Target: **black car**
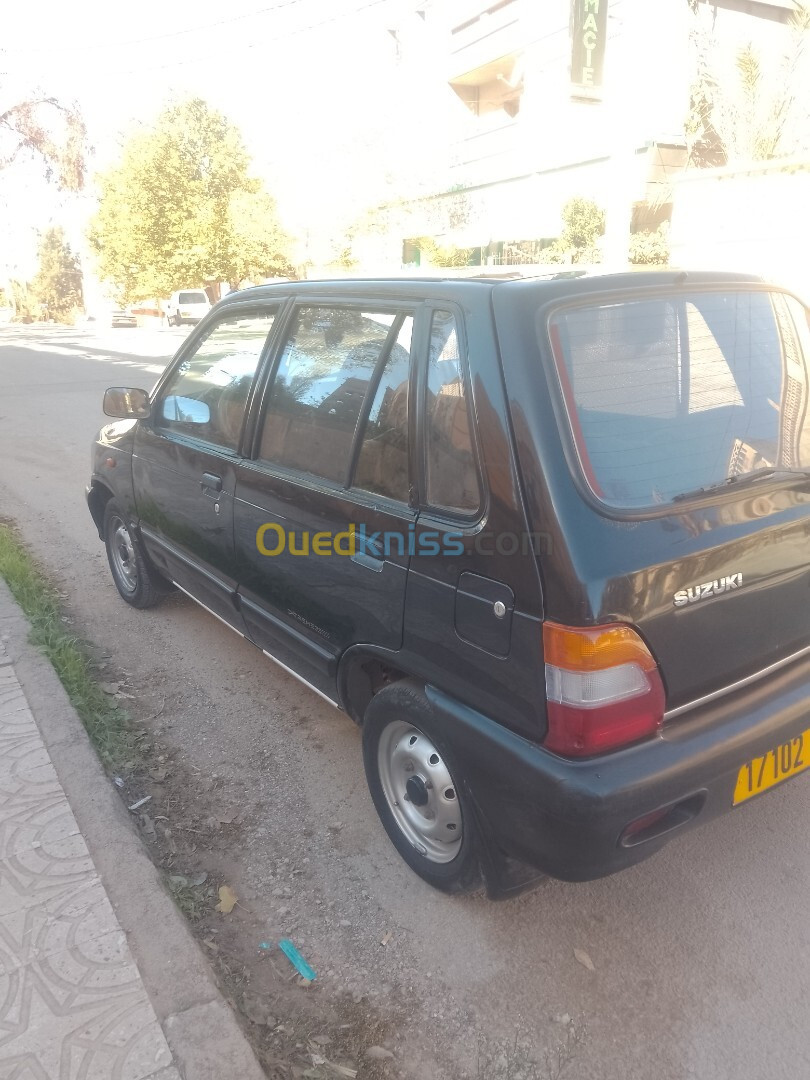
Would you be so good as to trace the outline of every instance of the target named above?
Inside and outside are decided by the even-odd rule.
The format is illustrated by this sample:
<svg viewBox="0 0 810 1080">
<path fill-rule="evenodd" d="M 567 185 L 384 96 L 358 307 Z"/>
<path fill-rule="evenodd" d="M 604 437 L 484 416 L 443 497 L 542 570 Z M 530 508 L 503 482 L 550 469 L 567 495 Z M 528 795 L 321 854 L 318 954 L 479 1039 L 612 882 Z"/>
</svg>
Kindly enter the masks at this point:
<svg viewBox="0 0 810 1080">
<path fill-rule="evenodd" d="M 148 607 L 175 585 L 362 726 L 365 773 L 382 823 L 406 862 L 429 883 L 449 891 L 473 888 L 483 877 L 493 896 L 524 885 L 532 868 L 570 881 L 600 877 L 644 859 L 677 833 L 738 806 L 810 766 L 810 337 L 806 308 L 793 296 L 749 276 L 664 272 L 554 280 L 418 280 L 286 283 L 229 294 L 189 336 L 151 394 L 121 387 L 107 392 L 104 411 L 121 419 L 99 434 L 88 498 L 119 592 L 134 607 Z"/>
</svg>

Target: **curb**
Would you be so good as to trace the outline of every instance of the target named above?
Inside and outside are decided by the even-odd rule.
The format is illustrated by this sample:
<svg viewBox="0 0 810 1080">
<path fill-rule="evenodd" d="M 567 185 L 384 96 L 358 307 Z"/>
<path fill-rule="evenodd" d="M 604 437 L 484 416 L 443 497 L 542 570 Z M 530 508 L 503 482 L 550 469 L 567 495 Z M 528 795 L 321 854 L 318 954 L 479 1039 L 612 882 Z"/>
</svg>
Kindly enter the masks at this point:
<svg viewBox="0 0 810 1080">
<path fill-rule="evenodd" d="M 50 662 L 28 641 L 29 625 L 4 583 L 0 580 L 0 667 L 12 664 L 121 927 L 125 933 L 145 987 L 180 1072 L 186 1080 L 220 1080 L 224 1075 L 246 1080 L 267 1080 L 230 1006 L 224 1001 L 206 962 L 185 921 L 167 893 L 121 801 L 104 772 L 86 732 Z"/>
</svg>

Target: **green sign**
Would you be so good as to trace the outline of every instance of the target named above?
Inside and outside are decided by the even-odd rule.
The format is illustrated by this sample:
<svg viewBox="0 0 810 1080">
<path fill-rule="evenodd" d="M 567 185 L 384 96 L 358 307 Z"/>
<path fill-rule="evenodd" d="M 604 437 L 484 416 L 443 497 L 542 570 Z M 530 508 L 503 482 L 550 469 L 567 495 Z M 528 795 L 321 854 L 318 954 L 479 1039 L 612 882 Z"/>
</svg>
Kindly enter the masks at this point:
<svg viewBox="0 0 810 1080">
<path fill-rule="evenodd" d="M 607 18 L 608 0 L 571 0 L 572 4 L 571 24 L 572 46 L 571 80 L 576 92 L 580 91 L 590 96 L 601 88 L 603 79 L 604 59 L 607 34 Z"/>
</svg>

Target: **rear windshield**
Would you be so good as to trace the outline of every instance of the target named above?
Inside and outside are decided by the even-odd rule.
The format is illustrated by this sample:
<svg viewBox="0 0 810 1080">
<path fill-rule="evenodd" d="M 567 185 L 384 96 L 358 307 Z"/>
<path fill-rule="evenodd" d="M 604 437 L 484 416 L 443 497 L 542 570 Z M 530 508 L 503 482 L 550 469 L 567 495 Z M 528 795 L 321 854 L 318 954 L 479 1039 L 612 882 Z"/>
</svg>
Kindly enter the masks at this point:
<svg viewBox="0 0 810 1080">
<path fill-rule="evenodd" d="M 205 303 L 208 301 L 205 293 L 201 291 L 188 291 L 179 293 L 178 303 L 183 304 L 194 304 Z"/>
<path fill-rule="evenodd" d="M 808 417 L 807 318 L 800 303 L 780 293 L 737 290 L 684 292 L 668 296 L 568 308 L 552 314 L 548 327 L 573 439 L 587 483 L 603 502 L 621 508 L 644 508 L 662 504 L 749 472 L 775 467 L 801 470 L 810 467 L 810 421 Z"/>
</svg>

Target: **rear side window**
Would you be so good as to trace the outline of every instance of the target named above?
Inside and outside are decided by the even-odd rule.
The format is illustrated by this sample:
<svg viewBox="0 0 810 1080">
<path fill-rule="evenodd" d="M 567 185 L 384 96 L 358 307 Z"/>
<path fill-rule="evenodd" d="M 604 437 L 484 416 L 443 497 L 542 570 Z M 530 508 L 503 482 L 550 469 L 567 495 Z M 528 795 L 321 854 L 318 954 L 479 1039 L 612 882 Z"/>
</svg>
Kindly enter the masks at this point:
<svg viewBox="0 0 810 1080">
<path fill-rule="evenodd" d="M 357 309 L 314 306 L 298 309 L 271 388 L 263 424 L 259 455 L 262 460 L 340 483 L 347 481 L 353 443 L 368 392 L 372 392 L 387 357 L 393 365 L 404 360 L 407 374 L 407 350 L 397 339 L 397 314 L 365 311 Z M 369 434 L 385 438 L 384 431 L 376 428 L 384 409 L 383 424 L 396 424 L 390 401 L 379 400 Z M 372 460 L 374 447 L 361 456 L 359 474 L 372 489 L 379 470 Z M 398 488 L 396 476 L 379 481 Z M 400 377 L 391 372 L 388 380 Z"/>
<path fill-rule="evenodd" d="M 446 509 L 454 513 L 469 514 L 477 510 L 481 501 L 472 438 L 470 417 L 460 352 L 458 330 L 454 315 L 447 311 L 435 311 L 432 317 L 427 377 L 426 426 L 426 467 L 427 501 L 431 506 Z"/>
<path fill-rule="evenodd" d="M 721 484 L 729 478 L 768 467 L 808 468 L 807 451 L 785 433 L 807 411 L 807 367 L 797 343 L 788 299 L 780 294 L 743 291 L 697 291 L 669 296 L 569 308 L 553 314 L 547 325 L 578 460 L 591 489 L 602 501 L 620 508 L 643 508 L 667 503 L 700 488 Z"/>
</svg>

